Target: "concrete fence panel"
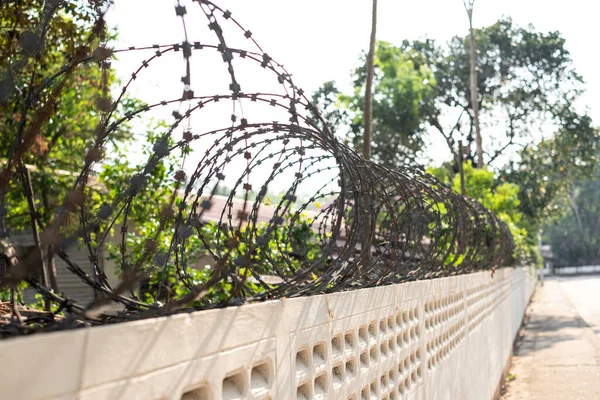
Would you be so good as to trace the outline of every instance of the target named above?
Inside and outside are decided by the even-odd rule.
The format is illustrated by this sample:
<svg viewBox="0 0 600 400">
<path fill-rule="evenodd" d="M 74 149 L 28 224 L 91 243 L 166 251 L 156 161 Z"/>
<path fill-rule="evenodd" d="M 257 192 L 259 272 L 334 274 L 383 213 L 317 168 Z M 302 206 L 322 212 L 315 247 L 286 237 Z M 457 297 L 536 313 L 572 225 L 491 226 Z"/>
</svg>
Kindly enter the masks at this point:
<svg viewBox="0 0 600 400">
<path fill-rule="evenodd" d="M 290 399 L 387 399 L 491 399 L 498 385 L 535 284 L 534 275 L 526 268 L 504 268 L 492 275 L 489 271 L 451 277 L 317 296 L 288 299 L 119 324 L 10 339 L 0 342 L 0 362 L 3 367 L 0 389 L 0 399 L 140 399 L 147 400 Z"/>
</svg>

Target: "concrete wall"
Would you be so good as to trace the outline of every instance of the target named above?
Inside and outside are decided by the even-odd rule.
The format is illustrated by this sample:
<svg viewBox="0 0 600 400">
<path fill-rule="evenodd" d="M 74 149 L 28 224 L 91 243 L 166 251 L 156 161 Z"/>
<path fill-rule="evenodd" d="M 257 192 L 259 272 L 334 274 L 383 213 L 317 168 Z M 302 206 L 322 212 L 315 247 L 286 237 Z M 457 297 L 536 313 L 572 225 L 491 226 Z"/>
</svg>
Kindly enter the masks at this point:
<svg viewBox="0 0 600 400">
<path fill-rule="evenodd" d="M 0 382 L 0 399 L 174 399 L 388 399 L 491 399 L 498 384 L 535 283 L 527 269 L 499 269 L 492 278 L 489 272 L 325 295 L 282 300 L 113 325 L 6 340 L 0 343 L 0 363 L 3 367 Z"/>
</svg>

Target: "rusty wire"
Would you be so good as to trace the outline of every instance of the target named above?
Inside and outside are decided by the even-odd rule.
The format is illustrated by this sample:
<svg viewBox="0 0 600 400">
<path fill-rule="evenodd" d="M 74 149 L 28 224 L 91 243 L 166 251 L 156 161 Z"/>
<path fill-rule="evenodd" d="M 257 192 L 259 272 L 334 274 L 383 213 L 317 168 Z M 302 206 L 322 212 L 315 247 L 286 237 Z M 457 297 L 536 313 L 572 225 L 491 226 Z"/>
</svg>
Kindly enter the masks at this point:
<svg viewBox="0 0 600 400">
<path fill-rule="evenodd" d="M 59 97 L 62 83 L 79 64 L 96 62 L 104 69 L 111 54 L 136 51 L 149 53 L 115 100 L 109 99 L 105 89 L 97 102 L 102 119 L 94 144 L 81 158 L 82 168 L 51 225 L 46 227 L 34 212 L 31 221 L 42 232 L 40 241 L 55 244 L 56 255 L 66 263 L 70 271 L 95 290 L 97 300 L 85 305 L 51 290 L 47 283 L 33 277 L 32 271 L 39 270 L 39 255 L 16 260 L 1 285 L 9 288 L 24 279 L 66 316 L 35 318 L 37 329 L 15 317 L 2 330 L 20 333 L 162 315 L 184 310 L 198 310 L 260 300 L 325 293 L 454 275 L 504 266 L 511 262 L 513 243 L 508 227 L 480 204 L 458 194 L 418 168 L 387 169 L 365 159 L 339 141 L 301 89 L 296 86 L 286 69 L 261 49 L 251 33 L 233 18 L 232 13 L 207 0 L 197 0 L 190 4 L 201 9 L 212 35 L 199 42 L 190 37 L 186 28 L 187 8 L 179 1 L 174 12 L 181 21 L 186 37 L 182 43 L 153 45 L 113 50 L 103 47 L 82 49 L 65 67 L 34 92 L 22 111 L 37 116 L 19 128 L 0 182 L 2 205 L 7 190 L 29 190 L 7 185 L 17 171 L 20 157 L 29 151 L 37 120 L 41 125 L 52 115 L 52 109 L 36 103 L 36 93 L 49 89 Z M 85 201 L 96 166 L 101 164 L 110 138 L 133 117 L 168 107 L 174 108 L 172 122 L 152 144 L 153 152 L 119 195 L 98 206 Z M 162 57 L 177 53 L 183 58 L 182 96 L 146 105 L 118 119 L 115 112 L 133 82 Z M 170 157 L 177 157 L 182 167 L 170 178 L 175 184 L 160 213 L 160 223 L 154 232 L 145 232 L 143 249 L 134 254 L 126 235 L 136 228 L 127 224 L 136 198 L 148 189 L 147 181 L 154 168 Z M 228 81 L 221 92 L 194 94 L 192 56 L 201 62 L 207 52 L 221 56 Z M 102 249 L 111 238 L 110 230 L 118 225 L 119 263 L 123 280 L 118 287 L 111 286 L 101 266 Z M 278 90 L 245 91 L 244 68 L 257 68 L 271 77 Z M 90 276 L 69 254 L 78 242 L 88 254 L 94 273 Z M 212 129 L 203 128 L 203 117 L 221 113 L 225 104 L 230 110 L 228 119 Z M 150 274 L 155 277 L 151 302 L 140 298 L 140 282 Z M 70 216 L 78 218 L 77 228 L 65 233 L 63 221 Z M 270 187 L 286 185 L 278 199 L 269 194 Z M 184 292 L 178 296 L 172 295 L 173 277 Z M 209 266 L 197 265 L 199 254 L 210 260 Z M 103 307 L 108 304 L 119 304 L 117 311 L 107 312 Z M 194 167 L 189 165 L 190 154 L 198 152 Z M 241 43 L 244 38 L 245 47 L 233 47 L 229 43 Z M 161 251 L 159 240 L 169 244 Z M 219 195 L 228 183 L 229 192 Z"/>
</svg>

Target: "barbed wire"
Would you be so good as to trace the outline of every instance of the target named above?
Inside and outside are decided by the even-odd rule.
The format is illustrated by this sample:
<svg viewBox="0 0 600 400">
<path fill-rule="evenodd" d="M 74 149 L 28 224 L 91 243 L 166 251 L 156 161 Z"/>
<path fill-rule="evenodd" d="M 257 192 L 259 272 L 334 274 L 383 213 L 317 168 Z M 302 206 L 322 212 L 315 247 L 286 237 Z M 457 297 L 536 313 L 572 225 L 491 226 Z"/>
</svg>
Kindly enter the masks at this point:
<svg viewBox="0 0 600 400">
<path fill-rule="evenodd" d="M 135 319 L 183 311 L 206 309 L 269 299 L 325 293 L 454 275 L 504 266 L 511 262 L 513 243 L 507 226 L 479 203 L 458 194 L 418 168 L 407 167 L 391 170 L 363 158 L 340 141 L 285 68 L 260 48 L 252 35 L 226 10 L 207 0 L 196 0 L 190 3 L 177 2 L 174 15 L 181 20 L 185 40 L 180 43 L 133 46 L 123 49 L 110 49 L 105 45 L 91 46 L 101 34 L 94 27 L 89 42 L 80 48 L 67 65 L 36 88 L 30 88 L 21 113 L 34 115 L 19 126 L 0 181 L 1 204 L 10 190 L 22 190 L 34 208 L 36 188 L 26 190 L 31 181 L 25 177 L 21 188 L 8 185 L 38 132 L 53 114 L 51 106 L 38 104 L 42 90 L 60 98 L 66 80 L 81 65 L 95 63 L 104 71 L 96 104 L 101 119 L 94 142 L 81 159 L 82 167 L 51 224 L 46 226 L 35 209 L 30 209 L 37 249 L 50 245 L 69 270 L 95 291 L 97 299 L 86 305 L 52 290 L 47 280 L 35 278 L 35 272 L 44 269 L 42 252 L 17 259 L 9 242 L 3 243 L 8 273 L 0 285 L 13 290 L 10 316 L 0 328 L 5 335 Z M 171 125 L 153 139 L 149 157 L 116 196 L 98 204 L 90 201 L 91 186 L 96 182 L 94 168 L 106 161 L 110 141 L 129 120 L 174 106 Z M 163 56 L 177 53 L 183 56 L 182 96 L 144 105 L 119 117 L 117 111 L 134 83 Z M 159 222 L 151 229 L 142 231 L 133 222 L 138 200 L 157 188 L 149 183 L 156 168 L 173 158 L 180 165 L 163 184 L 172 188 L 154 217 Z M 227 74 L 226 90 L 205 94 L 194 93 L 192 55 L 204 62 L 197 54 L 219 54 Z M 113 100 L 110 96 L 107 74 L 113 53 L 150 52 Z M 58 309 L 27 318 L 20 315 L 14 297 L 14 286 L 24 280 Z M 186 4 L 198 7 L 207 22 L 211 36 L 195 42 L 188 33 Z M 269 92 L 245 91 L 245 69 L 257 68 L 275 83 Z M 119 243 L 113 256 L 123 281 L 113 288 L 102 265 L 107 246 Z M 77 243 L 87 253 L 93 273 L 89 274 L 72 256 Z M 223 115 L 228 107 L 228 120 L 209 130 L 195 120 Z M 99 5 L 96 27 L 104 26 L 104 12 Z M 285 188 L 278 199 L 268 193 L 273 188 Z M 134 232 L 138 240 L 132 245 L 130 238 Z M 116 240 L 110 232 L 117 229 Z"/>
</svg>

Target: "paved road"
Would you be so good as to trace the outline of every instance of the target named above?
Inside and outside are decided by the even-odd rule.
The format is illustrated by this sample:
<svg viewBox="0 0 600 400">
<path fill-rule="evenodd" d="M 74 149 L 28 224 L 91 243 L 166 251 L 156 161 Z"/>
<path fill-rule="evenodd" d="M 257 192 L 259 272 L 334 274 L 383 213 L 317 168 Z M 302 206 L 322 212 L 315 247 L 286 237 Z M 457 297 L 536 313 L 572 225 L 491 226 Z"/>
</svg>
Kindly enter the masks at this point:
<svg viewBox="0 0 600 400">
<path fill-rule="evenodd" d="M 600 277 L 596 276 L 547 279 L 544 286 L 538 288 L 530 305 L 522 338 L 518 342 L 511 370 L 514 380 L 509 383 L 504 399 L 519 400 L 589 400 L 600 400 Z"/>
<path fill-rule="evenodd" d="M 579 315 L 590 327 L 600 339 L 600 275 L 588 276 L 566 278 L 559 278 L 560 287 L 567 296 Z"/>
</svg>

